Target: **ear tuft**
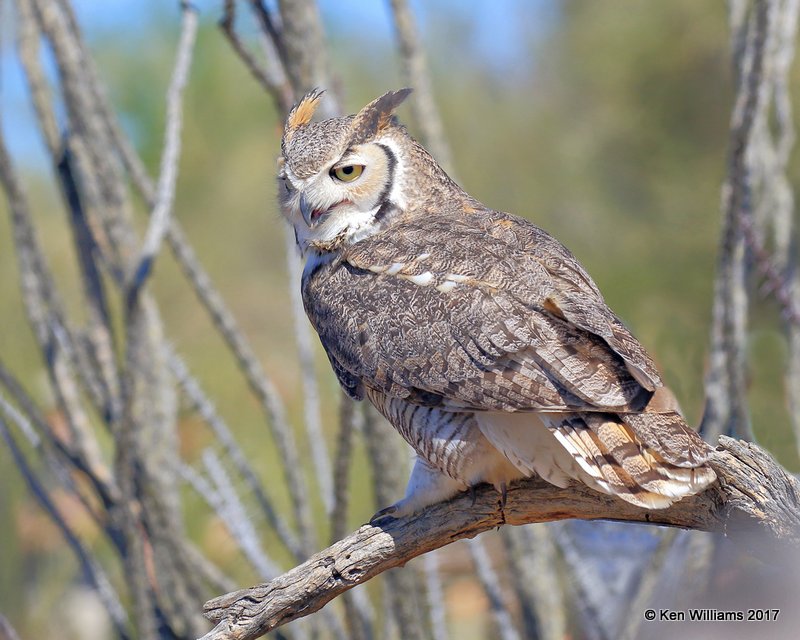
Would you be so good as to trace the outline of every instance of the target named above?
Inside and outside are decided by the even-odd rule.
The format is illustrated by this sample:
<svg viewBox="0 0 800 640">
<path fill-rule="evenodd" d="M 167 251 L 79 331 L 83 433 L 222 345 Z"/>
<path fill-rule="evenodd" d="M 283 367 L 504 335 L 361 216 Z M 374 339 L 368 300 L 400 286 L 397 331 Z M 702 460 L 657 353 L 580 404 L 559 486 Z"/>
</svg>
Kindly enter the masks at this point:
<svg viewBox="0 0 800 640">
<path fill-rule="evenodd" d="M 390 124 L 391 118 L 394 111 L 408 96 L 412 91 L 411 87 L 388 92 L 367 105 L 356 115 L 352 124 L 351 135 L 349 145 L 361 144 L 373 138 Z"/>
<path fill-rule="evenodd" d="M 304 96 L 291 110 L 287 116 L 284 133 L 284 139 L 289 140 L 297 128 L 308 124 L 311 120 L 318 106 L 324 90 L 319 88 L 315 88 Z"/>
</svg>

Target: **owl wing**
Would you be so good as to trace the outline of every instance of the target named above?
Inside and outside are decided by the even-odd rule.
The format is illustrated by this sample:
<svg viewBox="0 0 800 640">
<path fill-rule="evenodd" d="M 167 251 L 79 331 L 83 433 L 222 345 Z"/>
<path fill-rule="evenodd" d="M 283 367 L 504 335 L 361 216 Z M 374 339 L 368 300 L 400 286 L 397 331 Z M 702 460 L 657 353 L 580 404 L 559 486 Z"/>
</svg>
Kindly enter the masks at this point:
<svg viewBox="0 0 800 640">
<path fill-rule="evenodd" d="M 624 324 L 608 307 L 595 283 L 570 251 L 545 231 L 523 219 L 502 212 L 487 211 L 481 229 L 487 234 L 504 242 L 521 248 L 545 266 L 552 279 L 556 289 L 550 301 L 553 311 L 574 325 L 603 339 L 613 351 L 623 358 L 629 371 L 643 387 L 651 391 L 663 384 L 659 372 L 649 355 Z"/>
<path fill-rule="evenodd" d="M 392 225 L 391 229 L 351 245 L 337 262 L 322 266 L 304 279 L 303 296 L 306 309 L 343 385 L 353 393 L 354 380 L 385 393 L 421 404 L 485 410 L 526 411 L 638 411 L 644 407 L 660 381 L 654 365 L 641 346 L 605 304 L 595 285 L 568 251 L 545 232 L 522 220 L 493 212 L 459 219 L 435 214 L 416 221 Z"/>
</svg>

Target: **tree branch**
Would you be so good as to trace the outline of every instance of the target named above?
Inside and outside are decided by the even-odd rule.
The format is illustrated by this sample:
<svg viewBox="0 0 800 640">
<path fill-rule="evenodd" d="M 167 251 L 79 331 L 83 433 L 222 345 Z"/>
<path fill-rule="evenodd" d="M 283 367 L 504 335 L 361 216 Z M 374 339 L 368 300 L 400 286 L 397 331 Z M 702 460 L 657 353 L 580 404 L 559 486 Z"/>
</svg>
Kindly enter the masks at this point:
<svg viewBox="0 0 800 640">
<path fill-rule="evenodd" d="M 182 111 L 182 98 L 184 89 L 187 84 L 199 20 L 197 10 L 188 2 L 182 2 L 182 30 L 174 69 L 167 95 L 167 110 L 164 147 L 162 156 L 155 202 L 151 212 L 149 224 L 134 272 L 128 295 L 128 305 L 131 307 L 149 274 L 156 256 L 169 227 L 175 192 L 181 143 Z"/>
<path fill-rule="evenodd" d="M 390 0 L 394 25 L 396 31 L 400 55 L 401 72 L 404 82 L 415 89 L 414 99 L 410 103 L 413 118 L 422 135 L 424 145 L 451 176 L 454 170 L 451 151 L 444 132 L 444 127 L 434 97 L 431 78 L 423 48 L 419 38 L 413 14 L 407 0 Z"/>
<path fill-rule="evenodd" d="M 482 532 L 505 524 L 518 525 L 575 518 L 629 521 L 717 532 L 750 545 L 756 532 L 774 547 L 800 548 L 800 482 L 781 468 L 764 450 L 753 444 L 722 436 L 710 463 L 718 475 L 719 481 L 703 493 L 683 500 L 664 510 L 645 510 L 575 483 L 563 490 L 536 478 L 515 484 L 509 489 L 506 506 L 501 506 L 497 492 L 486 484 L 477 488 L 474 501 L 468 493 L 432 507 L 411 518 L 390 521 L 380 527 L 366 525 L 271 582 L 224 595 L 207 602 L 204 608 L 206 617 L 219 624 L 201 640 L 247 640 L 258 637 L 290 621 L 317 611 L 333 598 L 391 568 L 403 565 L 415 557 L 463 538 L 471 538 Z M 752 546 L 753 552 L 763 551 L 764 546 Z"/>
</svg>

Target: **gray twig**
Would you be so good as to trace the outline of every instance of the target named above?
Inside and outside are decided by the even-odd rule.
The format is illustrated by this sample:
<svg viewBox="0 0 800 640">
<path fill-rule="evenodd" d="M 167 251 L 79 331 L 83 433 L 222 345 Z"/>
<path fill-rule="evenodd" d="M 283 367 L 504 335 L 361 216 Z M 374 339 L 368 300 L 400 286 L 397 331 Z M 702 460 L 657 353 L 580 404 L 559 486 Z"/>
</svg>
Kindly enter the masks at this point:
<svg viewBox="0 0 800 640">
<path fill-rule="evenodd" d="M 325 53 L 325 39 L 318 4 L 313 0 L 278 0 L 282 25 L 277 49 L 290 82 L 296 99 L 315 87 L 331 87 L 328 66 L 328 57 Z M 326 91 L 319 109 L 323 117 L 331 117 L 342 114 L 334 91 Z"/>
<path fill-rule="evenodd" d="M 655 592 L 671 548 L 677 539 L 678 530 L 670 530 L 664 532 L 655 551 L 643 573 L 637 590 L 629 606 L 629 611 L 636 612 L 643 611 L 650 602 Z M 623 627 L 619 633 L 620 640 L 632 640 L 641 636 L 640 629 L 643 617 L 639 615 L 631 615 L 626 619 Z"/>
<path fill-rule="evenodd" d="M 412 116 L 420 132 L 425 145 L 441 166 L 452 175 L 454 170 L 450 148 L 447 142 L 441 118 L 434 99 L 431 79 L 423 49 L 417 31 L 413 16 L 407 0 L 390 0 L 400 53 L 401 68 L 405 83 L 414 88 L 415 93 L 410 105 Z"/>
<path fill-rule="evenodd" d="M 305 314 L 299 284 L 302 272 L 302 264 L 296 249 L 293 230 L 285 224 L 285 242 L 289 287 L 295 337 L 298 352 L 304 403 L 304 422 L 314 464 L 315 471 L 314 475 L 325 509 L 326 515 L 330 518 L 334 507 L 333 490 L 334 485 L 330 457 L 323 432 L 319 388 L 314 359 L 314 350 L 310 325 Z"/>
<path fill-rule="evenodd" d="M 215 453 L 209 448 L 203 454 L 203 462 L 214 484 L 215 489 L 213 495 L 218 496 L 214 502 L 215 510 L 229 529 L 240 548 L 258 573 L 265 579 L 269 579 L 280 573 L 279 568 L 266 554 L 262 548 L 255 530 L 233 486 L 227 473 Z"/>
<path fill-rule="evenodd" d="M 284 113 L 291 107 L 293 100 L 293 92 L 280 63 L 275 64 L 274 57 L 278 55 L 270 40 L 261 33 L 262 46 L 266 55 L 266 66 L 262 66 L 250 52 L 237 34 L 235 29 L 236 15 L 236 0 L 225 0 L 223 16 L 220 20 L 220 27 L 234 50 L 251 73 L 266 91 L 273 96 L 278 104 L 278 111 Z M 272 25 L 267 9 L 257 1 L 250 4 L 259 16 L 266 16 L 266 24 Z M 262 25 L 265 23 L 262 17 Z"/>
<path fill-rule="evenodd" d="M 271 84 L 266 72 L 252 54 L 248 50 L 236 33 L 236 0 L 225 0 L 223 14 L 219 21 L 219 25 L 234 50 L 251 73 L 268 93 L 271 89 Z"/>
<path fill-rule="evenodd" d="M 292 532 L 281 515 L 275 508 L 265 491 L 262 484 L 234 437 L 227 424 L 217 411 L 212 401 L 204 392 L 196 379 L 192 376 L 183 360 L 170 348 L 169 362 L 170 368 L 178 383 L 191 404 L 209 426 L 222 447 L 256 499 L 266 518 L 281 541 L 298 561 L 305 556 L 296 537 Z"/>
<path fill-rule="evenodd" d="M 37 448 L 41 446 L 42 440 L 28 419 L 20 412 L 0 393 L 0 413 L 4 413 L 9 420 L 17 425 L 22 433 L 28 441 L 32 447 Z"/>
<path fill-rule="evenodd" d="M 7 618 L 0 612 L 0 640 L 20 640 L 19 636 Z M 0 14 L 2 14 L 3 3 L 0 1 Z"/>
<path fill-rule="evenodd" d="M 167 95 L 167 109 L 164 147 L 162 155 L 156 196 L 148 227 L 133 275 L 128 296 L 129 308 L 144 284 L 151 270 L 153 261 L 158 252 L 169 225 L 169 221 L 174 199 L 180 150 L 182 115 L 182 95 L 188 79 L 198 22 L 198 11 L 187 1 L 182 2 L 182 27 L 174 69 Z"/>
<path fill-rule="evenodd" d="M 80 402 L 78 389 L 74 379 L 69 351 L 71 341 L 64 326 L 62 308 L 32 224 L 30 212 L 22 187 L 7 152 L 3 135 L 0 127 L 0 181 L 8 199 L 16 252 L 18 259 L 23 301 L 39 347 L 44 357 L 58 403 L 66 418 L 74 453 L 80 460 L 83 468 L 91 471 L 90 475 L 102 496 L 110 497 L 116 494 L 117 490 L 104 462 L 98 446 L 92 435 L 91 424 Z"/>
<path fill-rule="evenodd" d="M 349 474 L 357 420 L 363 417 L 362 409 L 356 406 L 355 402 L 345 395 L 341 393 L 339 411 L 339 432 L 337 438 L 337 447 L 333 477 L 333 508 L 330 514 L 331 542 L 339 539 L 346 533 L 347 517 L 349 501 Z"/>
<path fill-rule="evenodd" d="M 284 405 L 273 383 L 266 375 L 251 346 L 240 329 L 237 322 L 196 257 L 192 248 L 177 225 L 173 223 L 169 239 L 179 264 L 198 297 L 210 315 L 214 324 L 232 351 L 250 387 L 260 402 L 277 445 L 292 503 L 292 508 L 299 531 L 304 552 L 308 554 L 314 546 L 310 510 L 305 481 L 302 474 L 297 449 L 292 431 L 287 419 Z"/>
<path fill-rule="evenodd" d="M 473 538 L 468 541 L 468 545 L 475 567 L 478 579 L 488 598 L 493 619 L 500 638 L 504 640 L 519 640 L 520 636 L 515 628 L 502 593 L 498 577 L 494 569 L 482 539 Z"/>
<path fill-rule="evenodd" d="M 375 492 L 375 507 L 382 508 L 392 503 L 401 497 L 409 465 L 405 463 L 411 455 L 408 446 L 398 440 L 393 429 L 371 404 L 364 407 L 364 418 L 363 433 L 372 472 L 373 484 Z M 417 638 L 422 636 L 421 622 L 413 607 L 413 603 L 417 592 L 414 579 L 410 569 L 399 571 L 390 571 L 385 575 L 386 597 L 391 609 L 391 613 L 406 638 Z"/>
<path fill-rule="evenodd" d="M 442 586 L 438 551 L 432 551 L 424 556 L 424 574 L 426 586 L 426 591 L 431 621 L 431 631 L 433 640 L 448 640 L 446 617 L 446 610 L 443 587 Z"/>
<path fill-rule="evenodd" d="M 335 542 L 346 534 L 349 499 L 349 474 L 355 437 L 360 420 L 363 420 L 363 413 L 360 407 L 345 394 L 341 394 L 339 412 L 339 431 L 333 477 L 333 507 L 330 517 L 330 541 Z M 365 590 L 355 589 L 344 598 L 344 606 L 349 636 L 354 640 L 371 640 L 374 636 L 375 613 Z"/>
<path fill-rule="evenodd" d="M 122 639 L 130 638 L 128 631 L 128 618 L 119 598 L 101 566 L 84 545 L 65 520 L 31 467 L 13 438 L 4 420 L 0 416 L 0 434 L 10 450 L 16 466 L 25 480 L 31 492 L 59 530 L 78 560 L 87 582 L 93 586 L 109 614 L 117 632 Z"/>
<path fill-rule="evenodd" d="M 746 246 L 742 222 L 753 215 L 752 168 L 748 151 L 757 114 L 763 103 L 764 61 L 769 25 L 769 0 L 756 0 L 745 37 L 737 35 L 746 27 L 732 24 L 735 39 L 734 52 L 741 65 L 736 99 L 731 121 L 728 173 L 722 192 L 723 226 L 721 247 L 714 293 L 710 364 L 706 380 L 706 408 L 701 429 L 706 439 L 714 439 L 723 432 L 753 439 L 746 399 L 746 332 L 748 308 Z M 731 13 L 733 20 L 743 20 L 743 11 L 736 10 Z M 745 43 L 742 53 L 738 53 L 741 41 Z"/>
<path fill-rule="evenodd" d="M 555 640 L 563 638 L 566 634 L 566 622 L 563 591 L 556 568 L 556 549 L 550 524 L 503 528 L 501 534 L 506 543 L 510 576 L 522 609 L 522 620 L 525 637 L 530 639 Z"/>
</svg>

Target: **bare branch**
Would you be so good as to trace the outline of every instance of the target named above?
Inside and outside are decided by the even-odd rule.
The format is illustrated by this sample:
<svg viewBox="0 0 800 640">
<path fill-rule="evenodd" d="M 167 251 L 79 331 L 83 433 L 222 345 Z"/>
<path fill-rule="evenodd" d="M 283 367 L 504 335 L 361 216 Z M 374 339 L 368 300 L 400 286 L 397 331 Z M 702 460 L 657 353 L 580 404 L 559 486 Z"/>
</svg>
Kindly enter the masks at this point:
<svg viewBox="0 0 800 640">
<path fill-rule="evenodd" d="M 31 424 L 29 420 L 21 413 L 0 393 L 0 414 L 5 414 L 6 418 L 16 424 L 25 438 L 35 448 L 40 447 L 42 441 L 38 434 Z"/>
<path fill-rule="evenodd" d="M 277 566 L 266 554 L 262 548 L 255 530 L 233 486 L 227 473 L 216 455 L 210 450 L 206 450 L 203 455 L 203 462 L 215 486 L 215 493 L 217 497 L 215 510 L 229 529 L 240 548 L 261 577 L 267 579 L 279 574 Z"/>
<path fill-rule="evenodd" d="M 158 252 L 169 225 L 170 215 L 173 205 L 180 150 L 180 135 L 182 120 L 182 94 L 187 81 L 198 24 L 198 11 L 188 2 L 182 2 L 182 27 L 174 69 L 167 95 L 167 108 L 164 149 L 163 149 L 155 203 L 153 207 L 148 227 L 134 272 L 128 295 L 128 306 L 132 305 L 151 270 L 153 261 Z"/>
<path fill-rule="evenodd" d="M 265 53 L 266 65 L 262 66 L 249 51 L 237 34 L 235 29 L 236 13 L 236 5 L 235 0 L 225 0 L 224 13 L 220 21 L 220 27 L 228 39 L 232 47 L 248 69 L 268 94 L 272 95 L 276 102 L 279 113 L 286 113 L 291 107 L 294 99 L 293 92 L 283 69 L 283 63 L 279 60 L 275 42 L 275 33 L 267 10 L 259 0 L 251 3 L 261 21 L 262 25 L 267 24 L 270 28 L 265 28 L 266 34 L 262 33 L 262 48 Z"/>
<path fill-rule="evenodd" d="M 333 542 L 345 536 L 346 532 L 349 498 L 349 473 L 355 436 L 359 420 L 363 419 L 363 413 L 359 405 L 343 393 L 340 398 L 339 417 L 339 433 L 337 439 L 337 451 L 334 465 L 333 488 L 334 505 L 330 518 L 331 541 Z M 372 640 L 375 618 L 375 614 L 365 590 L 355 589 L 343 595 L 343 601 L 348 637 L 352 640 Z"/>
<path fill-rule="evenodd" d="M 104 284 L 98 263 L 99 251 L 94 239 L 79 192 L 73 168 L 73 157 L 68 145 L 64 145 L 63 151 L 53 158 L 58 161 L 56 167 L 63 198 L 68 206 L 76 253 L 81 270 L 84 296 L 88 310 L 89 324 L 84 339 L 75 345 L 79 372 L 92 396 L 95 406 L 99 407 L 107 423 L 115 424 L 121 415 L 120 382 L 114 347 L 114 333 Z"/>
<path fill-rule="evenodd" d="M 227 38 L 231 46 L 251 73 L 267 92 L 271 92 L 272 85 L 266 71 L 262 68 L 257 60 L 252 56 L 238 36 L 235 29 L 236 17 L 236 0 L 225 0 L 223 16 L 219 21 L 219 26 Z"/>
<path fill-rule="evenodd" d="M 502 528 L 501 532 L 506 543 L 505 547 L 509 557 L 509 571 L 521 605 L 524 634 L 526 638 L 545 640 L 560 640 L 567 635 L 563 588 L 559 581 L 556 566 L 556 549 L 551 526 L 547 525 Z"/>
<path fill-rule="evenodd" d="M 5 616 L 0 613 L 0 640 L 20 640 L 19 636 L 11 624 Z M 3 3 L 0 3 L 0 15 L 2 12 Z"/>
<path fill-rule="evenodd" d="M 491 562 L 482 540 L 478 538 L 468 539 L 468 544 L 478 578 L 489 600 L 490 609 L 501 640 L 518 640 L 520 636 L 514 626 L 507 607 L 502 595 L 498 577 L 492 566 Z"/>
<path fill-rule="evenodd" d="M 263 52 L 268 75 L 272 80 L 273 87 L 272 91 L 279 113 L 287 114 L 295 99 L 295 92 L 292 86 L 285 63 L 286 52 L 281 30 L 277 24 L 276 18 L 266 6 L 265 0 L 250 0 L 250 4 L 253 15 L 262 28 L 259 34 L 259 41 Z"/>
<path fill-rule="evenodd" d="M 79 392 L 73 375 L 70 353 L 70 341 L 66 336 L 61 305 L 32 224 L 30 210 L 19 179 L 8 155 L 3 134 L 0 128 L 0 181 L 8 199 L 15 246 L 18 259 L 23 302 L 40 349 L 44 357 L 58 403 L 65 415 L 70 432 L 71 446 L 83 469 L 87 469 L 100 494 L 108 498 L 115 495 L 118 491 L 93 437 L 89 419 L 79 401 Z"/>
<path fill-rule="evenodd" d="M 462 495 L 449 502 L 435 505 L 410 518 L 392 521 L 382 527 L 367 525 L 269 583 L 225 595 L 205 603 L 205 615 L 219 624 L 203 640 L 246 640 L 257 637 L 296 618 L 316 611 L 336 596 L 390 568 L 403 565 L 412 558 L 462 538 L 470 538 L 484 531 L 506 524 L 516 525 L 573 518 L 629 521 L 721 532 L 732 538 L 752 543 L 754 534 L 764 535 L 759 546 L 752 546 L 755 552 L 776 545 L 789 548 L 800 548 L 800 482 L 788 474 L 764 451 L 754 444 L 722 436 L 719 450 L 713 453 L 711 463 L 719 478 L 719 482 L 703 493 L 683 500 L 664 510 L 648 510 L 635 507 L 617 498 L 598 493 L 575 483 L 562 490 L 536 478 L 515 484 L 509 489 L 505 508 L 501 504 L 497 492 L 484 484 L 477 489 L 474 503 L 470 495 Z"/>
<path fill-rule="evenodd" d="M 664 533 L 644 572 L 636 593 L 629 606 L 629 611 L 644 611 L 655 591 L 670 550 L 677 538 L 678 530 L 672 530 Z M 640 636 L 640 628 L 643 617 L 636 615 L 628 616 L 621 631 L 621 640 L 633 640 Z"/>
<path fill-rule="evenodd" d="M 305 479 L 302 474 L 298 451 L 284 405 L 273 382 L 268 378 L 252 347 L 245 337 L 233 315 L 214 286 L 179 227 L 173 223 L 169 239 L 179 265 L 192 285 L 196 295 L 208 312 L 215 326 L 227 343 L 252 391 L 260 402 L 277 446 L 291 499 L 293 513 L 299 530 L 303 548 L 306 554 L 314 547 L 311 518 Z"/>
<path fill-rule="evenodd" d="M 18 469 L 24 478 L 31 492 L 56 526 L 77 558 L 87 582 L 93 586 L 109 614 L 119 636 L 124 639 L 129 638 L 128 629 L 128 619 L 120 600 L 102 567 L 83 544 L 56 507 L 43 485 L 27 461 L 11 435 L 5 422 L 0 415 L 0 435 L 7 445 Z"/>
<path fill-rule="evenodd" d="M 439 556 L 438 551 L 433 551 L 423 556 L 424 566 L 424 573 L 426 585 L 426 591 L 431 620 L 431 632 L 433 640 L 447 640 L 448 636 L 445 612 L 445 602 L 441 579 Z"/>
<path fill-rule="evenodd" d="M 337 439 L 337 447 L 333 477 L 333 495 L 334 503 L 330 516 L 331 540 L 335 541 L 345 535 L 349 498 L 349 486 L 348 477 L 356 428 L 356 421 L 362 414 L 354 401 L 342 393 L 340 397 L 339 418 L 339 433 Z"/>
<path fill-rule="evenodd" d="M 20 60 L 24 69 L 31 97 L 43 138 L 52 159 L 59 157 L 61 144 L 58 126 L 52 106 L 52 97 L 39 58 L 40 33 L 34 16 L 33 9 L 29 0 L 18 0 L 16 4 L 18 25 L 17 34 L 17 44 Z"/>
<path fill-rule="evenodd" d="M 742 221 L 753 215 L 752 192 L 752 167 L 747 153 L 757 113 L 763 97 L 764 63 L 769 17 L 769 0 L 756 0 L 744 37 L 744 12 L 740 5 L 734 4 L 732 14 L 736 59 L 741 61 L 737 95 L 731 121 L 728 173 L 722 192 L 723 223 L 722 242 L 715 285 L 711 339 L 712 346 L 709 369 L 706 379 L 706 409 L 701 430 L 706 438 L 712 440 L 722 432 L 753 439 L 746 400 L 746 331 L 748 307 L 746 250 Z"/>
<path fill-rule="evenodd" d="M 104 102 L 97 98 L 100 92 L 93 62 L 84 49 L 77 25 L 66 2 L 46 2 L 42 0 L 17 0 L 21 2 L 32 2 L 40 29 L 51 45 L 68 118 L 68 142 L 74 156 L 76 173 L 80 177 L 81 191 L 95 240 L 109 266 L 118 273 L 125 272 L 137 243 L 136 234 L 131 223 L 131 209 L 121 165 L 118 158 L 109 152 L 113 147 L 104 115 Z"/>
<path fill-rule="evenodd" d="M 371 404 L 364 404 L 364 425 L 363 434 L 372 473 L 373 486 L 375 491 L 375 507 L 379 508 L 392 502 L 393 498 L 401 494 L 410 469 L 408 462 L 411 458 L 410 449 L 406 443 L 395 437 L 394 429 L 377 411 Z M 421 637 L 422 631 L 419 618 L 413 604 L 418 591 L 412 571 L 390 571 L 385 578 L 386 590 L 385 594 L 390 616 L 407 637 Z"/>
<path fill-rule="evenodd" d="M 407 0 L 391 0 L 391 4 L 400 52 L 401 70 L 405 82 L 415 90 L 414 100 L 410 103 L 413 118 L 421 133 L 425 146 L 451 176 L 453 171 L 451 151 L 447 143 L 441 118 L 435 103 L 430 75 L 422 46 L 416 28 L 413 15 Z"/>
<path fill-rule="evenodd" d="M 311 327 L 304 310 L 300 287 L 296 285 L 301 279 L 303 266 L 296 247 L 293 229 L 288 225 L 284 225 L 284 233 L 290 297 L 292 310 L 293 324 L 300 368 L 304 403 L 304 422 L 314 464 L 316 481 L 327 516 L 331 516 L 334 507 L 333 490 L 334 484 L 330 457 L 322 428 L 321 402 L 317 375 L 315 369 L 314 351 Z"/>
<path fill-rule="evenodd" d="M 325 53 L 324 35 L 318 5 L 314 0 L 277 0 L 283 25 L 278 50 L 281 55 L 286 73 L 293 87 L 295 100 L 314 87 L 331 87 L 330 76 L 327 64 L 328 57 Z M 334 91 L 327 91 L 323 97 L 320 110 L 323 117 L 332 117 L 342 114 Z"/>
<path fill-rule="evenodd" d="M 112 497 L 106 491 L 106 486 L 102 479 L 94 477 L 93 470 L 85 465 L 84 461 L 65 440 L 57 436 L 46 422 L 41 412 L 22 386 L 0 360 L 0 382 L 8 392 L 20 411 L 5 412 L 12 422 L 17 422 L 16 416 L 23 419 L 33 433 L 33 438 L 26 437 L 45 459 L 61 483 L 78 497 L 88 513 L 90 513 L 99 526 L 106 526 L 98 512 L 95 501 L 89 499 L 74 481 L 70 470 L 79 470 L 88 481 L 105 507 L 112 502 Z M 26 427 L 20 425 L 24 432 Z M 4 398 L 3 403 L 9 404 Z"/>
<path fill-rule="evenodd" d="M 209 426 L 235 468 L 254 495 L 267 520 L 279 538 L 298 562 L 305 556 L 296 537 L 292 532 L 284 519 L 275 507 L 263 488 L 262 484 L 234 437 L 229 427 L 217 411 L 213 403 L 204 392 L 197 381 L 190 373 L 183 360 L 172 351 L 169 357 L 170 368 L 178 383 L 189 401 Z"/>
</svg>

